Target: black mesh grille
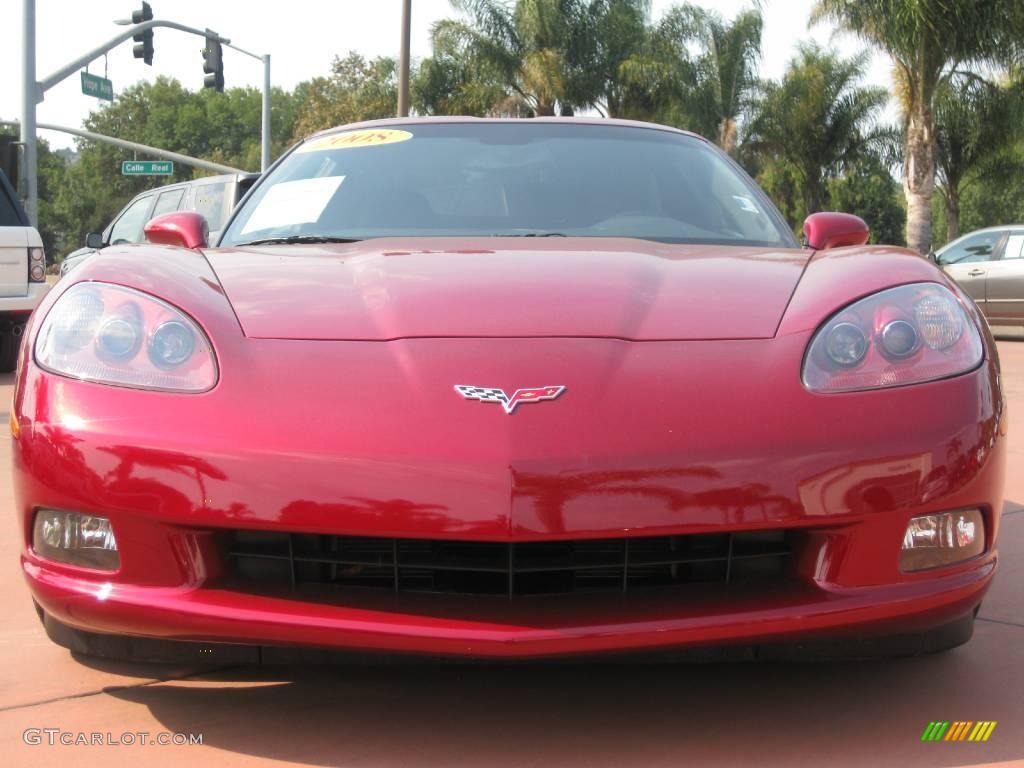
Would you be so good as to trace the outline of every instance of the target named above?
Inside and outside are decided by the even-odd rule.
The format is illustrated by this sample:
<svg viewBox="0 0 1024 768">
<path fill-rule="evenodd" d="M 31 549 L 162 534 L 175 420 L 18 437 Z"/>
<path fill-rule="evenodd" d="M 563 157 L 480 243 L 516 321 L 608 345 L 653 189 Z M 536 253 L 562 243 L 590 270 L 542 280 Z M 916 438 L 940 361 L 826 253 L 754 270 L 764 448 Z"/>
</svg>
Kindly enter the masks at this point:
<svg viewBox="0 0 1024 768">
<path fill-rule="evenodd" d="M 235 531 L 228 534 L 229 571 L 237 585 L 257 587 L 328 585 L 373 588 L 398 592 L 427 592 L 511 596 L 592 591 L 628 591 L 644 587 L 709 583 L 726 585 L 754 581 L 761 583 L 781 579 L 787 572 L 791 538 L 787 531 L 770 531 L 629 538 L 507 543 L 400 539 L 247 531 Z"/>
</svg>

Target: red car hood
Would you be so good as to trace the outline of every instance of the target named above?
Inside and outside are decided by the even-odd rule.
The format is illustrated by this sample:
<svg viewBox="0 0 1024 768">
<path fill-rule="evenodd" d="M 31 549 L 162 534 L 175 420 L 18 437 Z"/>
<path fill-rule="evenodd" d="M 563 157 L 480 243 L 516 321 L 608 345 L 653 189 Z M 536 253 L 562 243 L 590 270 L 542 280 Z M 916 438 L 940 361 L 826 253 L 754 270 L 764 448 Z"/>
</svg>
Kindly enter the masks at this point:
<svg viewBox="0 0 1024 768">
<path fill-rule="evenodd" d="M 275 246 L 216 249 L 206 252 L 248 337 L 285 339 L 380 340 L 419 337 L 599 337 L 638 340 L 749 339 L 773 337 L 809 257 L 810 251 L 667 244 L 631 239 L 551 238 L 536 241 L 519 238 L 429 239 L 390 238 L 340 245 Z"/>
</svg>

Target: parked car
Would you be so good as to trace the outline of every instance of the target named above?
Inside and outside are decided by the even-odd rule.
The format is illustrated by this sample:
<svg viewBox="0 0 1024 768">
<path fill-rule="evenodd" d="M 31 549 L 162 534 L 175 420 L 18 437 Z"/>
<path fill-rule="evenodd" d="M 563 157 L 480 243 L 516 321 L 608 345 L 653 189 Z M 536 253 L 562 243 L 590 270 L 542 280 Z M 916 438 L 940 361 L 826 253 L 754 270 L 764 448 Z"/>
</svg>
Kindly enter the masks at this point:
<svg viewBox="0 0 1024 768">
<path fill-rule="evenodd" d="M 847 639 L 855 653 L 928 653 L 964 643 L 995 573 L 1007 451 L 1005 404 L 995 342 L 973 302 L 933 264 L 907 249 L 869 246 L 866 223 L 852 215 L 819 212 L 806 219 L 804 248 L 758 186 L 714 144 L 684 131 L 645 123 L 597 118 L 510 120 L 442 118 L 379 121 L 329 130 L 297 144 L 250 192 L 211 246 L 202 215 L 167 213 L 146 225 L 148 245 L 109 248 L 58 283 L 29 323 L 11 414 L 20 565 L 50 638 L 81 653 L 231 663 L 266 661 L 306 646 L 504 659 L 735 644 L 804 655 L 817 641 Z"/>
<path fill-rule="evenodd" d="M 61 263 L 60 272 L 62 277 L 78 266 L 88 257 L 110 245 L 136 244 L 144 241 L 143 228 L 149 220 L 165 213 L 183 210 L 197 212 L 205 218 L 211 231 L 211 240 L 217 236 L 233 209 L 259 176 L 259 174 L 228 174 L 198 179 L 148 190 L 133 198 L 118 214 L 102 233 L 88 233 L 85 246 L 69 254 Z"/>
<path fill-rule="evenodd" d="M 1024 225 L 1005 225 L 974 231 L 951 242 L 938 250 L 933 256 L 936 263 L 968 293 L 991 325 L 1024 325 Z"/>
<path fill-rule="evenodd" d="M 3 171 L 0 171 L 0 372 L 9 372 L 15 369 L 19 347 L 27 319 L 49 289 L 45 274 L 46 260 L 40 234 L 30 223 L 14 190 Z"/>
</svg>

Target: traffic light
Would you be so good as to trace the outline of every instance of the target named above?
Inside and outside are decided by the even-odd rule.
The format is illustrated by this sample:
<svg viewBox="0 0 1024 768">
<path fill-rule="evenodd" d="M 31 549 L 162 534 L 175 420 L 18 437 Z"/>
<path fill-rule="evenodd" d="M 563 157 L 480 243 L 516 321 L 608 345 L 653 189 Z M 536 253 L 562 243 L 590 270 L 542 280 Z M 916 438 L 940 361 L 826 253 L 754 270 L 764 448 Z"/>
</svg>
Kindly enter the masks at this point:
<svg viewBox="0 0 1024 768">
<path fill-rule="evenodd" d="M 204 88 L 213 88 L 222 93 L 224 89 L 223 64 L 223 54 L 222 45 L 215 33 L 211 34 L 207 29 L 206 44 L 203 53 L 204 63 L 203 67 L 205 75 L 204 82 Z"/>
<path fill-rule="evenodd" d="M 133 39 L 136 43 L 133 48 L 133 56 L 136 58 L 142 58 L 147 65 L 152 65 L 154 51 L 153 42 L 153 29 L 148 29 L 135 35 L 134 34 Z M 141 10 L 132 12 L 131 20 L 133 24 L 138 24 L 153 19 L 153 13 L 149 3 L 143 1 Z"/>
</svg>

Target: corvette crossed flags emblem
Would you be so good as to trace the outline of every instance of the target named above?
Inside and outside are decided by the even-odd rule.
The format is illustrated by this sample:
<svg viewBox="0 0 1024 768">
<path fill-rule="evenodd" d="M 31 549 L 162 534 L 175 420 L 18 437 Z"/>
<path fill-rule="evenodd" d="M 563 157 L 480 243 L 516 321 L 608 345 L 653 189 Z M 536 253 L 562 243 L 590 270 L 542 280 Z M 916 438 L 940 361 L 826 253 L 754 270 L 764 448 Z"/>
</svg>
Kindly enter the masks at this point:
<svg viewBox="0 0 1024 768">
<path fill-rule="evenodd" d="M 470 385 L 455 385 L 455 389 L 463 398 L 489 403 L 500 403 L 507 414 L 511 414 L 518 405 L 555 399 L 565 391 L 565 386 L 557 385 L 524 389 L 518 389 L 509 396 L 501 389 L 481 387 Z"/>
</svg>

